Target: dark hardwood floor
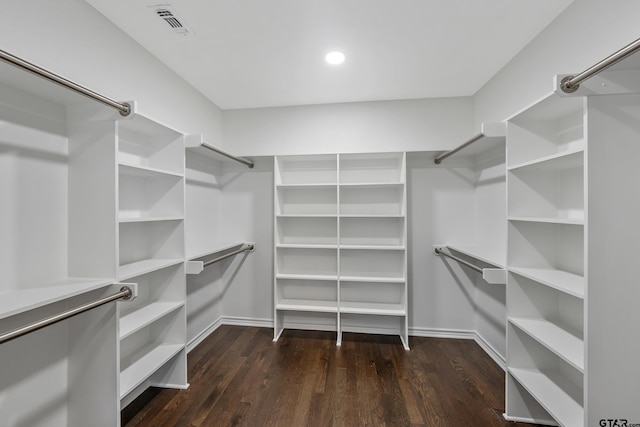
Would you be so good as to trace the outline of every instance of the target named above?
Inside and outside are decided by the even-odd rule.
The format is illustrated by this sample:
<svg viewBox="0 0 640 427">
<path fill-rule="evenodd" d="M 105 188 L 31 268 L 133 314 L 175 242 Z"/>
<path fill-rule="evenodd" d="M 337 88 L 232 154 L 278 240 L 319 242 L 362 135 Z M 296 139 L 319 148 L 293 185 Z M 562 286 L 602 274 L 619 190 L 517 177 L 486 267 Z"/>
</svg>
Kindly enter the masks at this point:
<svg viewBox="0 0 640 427">
<path fill-rule="evenodd" d="M 473 341 L 432 338 L 410 338 L 411 351 L 404 351 L 398 337 L 344 333 L 342 347 L 335 347 L 335 333 L 286 330 L 277 343 L 272 343 L 272 329 L 230 326 L 222 326 L 188 355 L 189 389 L 180 391 L 149 389 L 122 412 L 123 426 L 349 426 L 531 426 L 504 421 L 504 373 Z"/>
</svg>

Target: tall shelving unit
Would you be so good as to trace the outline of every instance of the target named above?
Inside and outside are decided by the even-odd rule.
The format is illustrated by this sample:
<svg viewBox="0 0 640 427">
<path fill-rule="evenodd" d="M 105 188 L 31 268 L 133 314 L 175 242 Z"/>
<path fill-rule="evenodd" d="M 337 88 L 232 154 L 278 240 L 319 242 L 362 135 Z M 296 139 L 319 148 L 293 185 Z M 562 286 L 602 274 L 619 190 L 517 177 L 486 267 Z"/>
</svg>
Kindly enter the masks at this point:
<svg viewBox="0 0 640 427">
<path fill-rule="evenodd" d="M 508 121 L 507 146 L 508 283 L 507 292 L 507 417 L 566 426 L 583 424 L 585 371 L 584 318 L 584 301 L 586 292 L 585 265 L 586 248 L 585 243 L 586 139 L 584 122 L 586 102 L 581 98 L 566 99 L 552 95 Z"/>
<path fill-rule="evenodd" d="M 124 407 L 149 386 L 187 388 L 186 355 L 186 303 L 184 208 L 185 201 L 184 154 L 184 135 L 141 115 L 135 115 L 131 118 L 119 120 L 116 125 L 118 181 L 118 261 L 117 276 L 120 281 L 131 280 L 139 283 L 139 297 L 131 304 L 122 306 L 120 312 L 120 397 Z"/>
<path fill-rule="evenodd" d="M 274 311 L 275 325 L 274 336 L 276 340 L 285 327 L 333 330 L 337 332 L 337 345 L 341 344 L 343 331 L 396 334 L 401 337 L 404 347 L 408 349 L 406 255 L 406 220 L 405 153 L 355 154 L 275 157 L 275 256 Z"/>
<path fill-rule="evenodd" d="M 634 269 L 637 244 L 640 234 L 637 224 L 640 208 L 634 183 L 640 180 L 637 163 L 640 153 L 640 97 L 637 93 L 637 64 L 623 62 L 606 71 L 571 96 L 559 91 L 512 118 L 508 125 L 508 307 L 508 361 L 506 417 L 513 420 L 522 419 L 566 426 L 588 426 L 611 422 L 634 423 L 640 420 L 640 409 L 637 404 L 637 384 L 640 380 L 637 359 L 640 343 L 635 338 L 640 318 L 637 308 L 637 273 Z"/>
</svg>

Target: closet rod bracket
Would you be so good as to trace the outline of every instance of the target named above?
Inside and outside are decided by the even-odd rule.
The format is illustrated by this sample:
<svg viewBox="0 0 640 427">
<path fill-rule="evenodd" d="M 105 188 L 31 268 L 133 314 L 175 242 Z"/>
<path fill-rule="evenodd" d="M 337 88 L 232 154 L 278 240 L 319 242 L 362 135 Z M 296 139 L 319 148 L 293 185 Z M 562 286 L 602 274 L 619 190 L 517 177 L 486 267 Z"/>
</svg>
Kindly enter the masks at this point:
<svg viewBox="0 0 640 427">
<path fill-rule="evenodd" d="M 242 253 L 253 252 L 255 251 L 255 243 L 249 242 L 245 242 L 234 246 L 236 249 L 234 250 L 212 259 L 206 260 L 204 258 L 218 253 L 222 253 L 231 249 L 232 248 L 227 248 L 212 252 L 208 254 L 187 260 L 185 264 L 186 274 L 199 274 L 208 266 Z"/>
<path fill-rule="evenodd" d="M 446 252 L 444 252 L 443 247 L 437 247 L 434 249 L 434 253 L 439 256 L 442 256 L 450 258 L 472 269 L 477 272 L 482 273 L 483 273 L 483 269 L 463 259 L 453 255 Z"/>
<path fill-rule="evenodd" d="M 568 76 L 562 79 L 559 86 L 562 91 L 566 93 L 575 93 L 579 88 L 581 83 L 606 69 L 640 50 L 640 39 L 638 39 L 607 57 L 580 73 L 574 76 Z"/>
<path fill-rule="evenodd" d="M 480 267 L 459 257 L 454 255 L 444 249 L 450 249 L 446 246 L 442 245 L 434 246 L 434 253 L 435 255 L 449 258 L 481 274 L 484 281 L 485 281 L 489 284 L 506 284 L 507 277 L 506 273 L 506 269 L 498 266 L 492 267 Z M 488 262 L 472 256 L 470 256 L 484 263 Z M 469 256 L 468 254 L 464 254 Z"/>
</svg>

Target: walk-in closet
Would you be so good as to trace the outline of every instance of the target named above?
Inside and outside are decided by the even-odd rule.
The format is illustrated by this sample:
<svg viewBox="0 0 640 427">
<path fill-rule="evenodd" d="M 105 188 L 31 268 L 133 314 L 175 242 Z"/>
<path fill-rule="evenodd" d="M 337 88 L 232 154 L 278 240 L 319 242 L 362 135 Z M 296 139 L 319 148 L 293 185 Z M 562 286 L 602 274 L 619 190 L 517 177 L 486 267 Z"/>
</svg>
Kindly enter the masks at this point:
<svg viewBox="0 0 640 427">
<path fill-rule="evenodd" d="M 25 0 L 4 4 L 0 34 L 0 284 L 0 427 L 287 426 L 505 426 L 620 427 L 640 425 L 640 338 L 640 286 L 634 263 L 640 234 L 637 184 L 640 180 L 640 3 L 630 0 L 520 0 L 401 2 L 350 0 L 259 2 L 217 1 Z"/>
</svg>

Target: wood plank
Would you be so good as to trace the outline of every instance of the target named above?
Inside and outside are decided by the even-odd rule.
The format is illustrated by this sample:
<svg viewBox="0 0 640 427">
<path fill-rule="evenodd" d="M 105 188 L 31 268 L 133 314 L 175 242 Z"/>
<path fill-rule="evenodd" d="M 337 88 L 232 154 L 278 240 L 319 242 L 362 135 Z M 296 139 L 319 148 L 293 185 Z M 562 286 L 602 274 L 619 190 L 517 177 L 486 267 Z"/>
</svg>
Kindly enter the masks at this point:
<svg viewBox="0 0 640 427">
<path fill-rule="evenodd" d="M 527 424 L 507 422 L 501 417 L 504 410 L 504 373 L 474 341 L 437 338 L 411 338 L 412 351 L 404 351 L 398 337 L 390 336 L 344 333 L 342 347 L 335 347 L 335 332 L 285 330 L 277 343 L 272 343 L 272 329 L 232 326 L 221 326 L 188 355 L 190 389 L 181 391 L 152 389 L 144 393 L 122 412 L 122 426 L 137 427 L 166 425 L 185 426 L 345 426 L 368 425 L 429 426 L 531 426 Z"/>
</svg>

